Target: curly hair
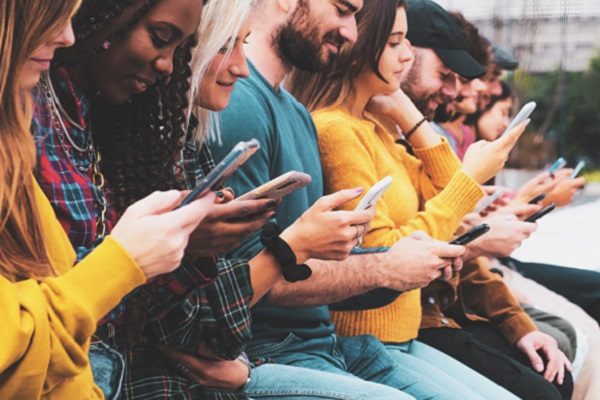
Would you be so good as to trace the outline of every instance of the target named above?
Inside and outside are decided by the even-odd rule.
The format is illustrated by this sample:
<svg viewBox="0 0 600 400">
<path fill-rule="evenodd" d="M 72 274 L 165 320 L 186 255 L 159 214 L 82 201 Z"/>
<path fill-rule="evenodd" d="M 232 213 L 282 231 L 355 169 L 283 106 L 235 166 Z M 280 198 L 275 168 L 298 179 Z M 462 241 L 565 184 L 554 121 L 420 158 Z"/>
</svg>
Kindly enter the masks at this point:
<svg viewBox="0 0 600 400">
<path fill-rule="evenodd" d="M 91 114 L 94 141 L 102 157 L 100 167 L 108 183 L 111 204 L 120 214 L 133 203 L 157 190 L 182 189 L 184 185 L 181 169 L 178 162 L 186 133 L 188 100 L 192 72 L 190 66 L 193 51 L 197 41 L 196 37 L 189 37 L 173 54 L 173 73 L 167 77 L 162 77 L 143 93 L 134 96 L 124 105 L 111 105 L 100 97 L 94 99 Z M 160 0 L 84 0 L 80 10 L 73 21 L 78 47 L 57 53 L 57 65 L 71 67 L 94 59 L 95 55 L 103 51 L 103 42 L 117 43 L 131 31 Z M 127 300 L 127 322 L 119 336 L 126 346 L 143 343 L 142 329 L 146 321 L 147 295 L 141 291 Z M 121 16 L 131 14 L 127 20 L 111 31 L 111 25 Z"/>
</svg>

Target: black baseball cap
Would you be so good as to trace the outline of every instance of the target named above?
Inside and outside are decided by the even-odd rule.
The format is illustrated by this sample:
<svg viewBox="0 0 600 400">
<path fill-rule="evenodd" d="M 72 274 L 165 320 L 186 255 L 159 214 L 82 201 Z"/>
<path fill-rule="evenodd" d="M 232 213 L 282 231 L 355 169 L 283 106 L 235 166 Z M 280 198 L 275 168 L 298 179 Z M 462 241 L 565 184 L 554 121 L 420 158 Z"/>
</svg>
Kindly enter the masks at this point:
<svg viewBox="0 0 600 400">
<path fill-rule="evenodd" d="M 518 60 L 515 57 L 512 53 L 505 49 L 494 44 L 492 46 L 493 49 L 494 63 L 504 70 L 513 71 L 518 68 L 519 64 Z"/>
<path fill-rule="evenodd" d="M 483 76 L 486 72 L 484 67 L 480 64 L 467 52 L 463 34 L 451 15 L 438 4 L 430 0 L 407 0 L 407 7 L 408 31 L 407 37 L 414 46 L 433 49 L 446 66 L 456 73 L 468 79 L 473 79 Z"/>
</svg>

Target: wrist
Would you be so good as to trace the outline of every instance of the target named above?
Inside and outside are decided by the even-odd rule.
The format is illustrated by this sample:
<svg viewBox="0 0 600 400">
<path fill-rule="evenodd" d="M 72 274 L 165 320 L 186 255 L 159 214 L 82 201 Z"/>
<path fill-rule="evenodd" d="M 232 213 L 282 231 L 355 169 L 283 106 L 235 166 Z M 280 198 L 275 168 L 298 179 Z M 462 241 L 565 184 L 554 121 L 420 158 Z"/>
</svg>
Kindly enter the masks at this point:
<svg viewBox="0 0 600 400">
<path fill-rule="evenodd" d="M 273 222 L 269 222 L 262 229 L 260 237 L 261 243 L 265 246 L 266 250 L 270 252 L 280 266 L 285 280 L 289 282 L 295 282 L 308 279 L 312 275 L 312 270 L 306 265 L 302 263 L 298 263 L 296 255 L 288 243 L 281 237 L 281 233 L 278 226 Z"/>
<path fill-rule="evenodd" d="M 300 245 L 301 240 L 298 240 L 291 229 L 290 227 L 281 233 L 280 238 L 286 242 L 292 250 L 296 257 L 296 261 L 301 264 L 307 261 L 310 257 L 308 254 Z"/>
</svg>

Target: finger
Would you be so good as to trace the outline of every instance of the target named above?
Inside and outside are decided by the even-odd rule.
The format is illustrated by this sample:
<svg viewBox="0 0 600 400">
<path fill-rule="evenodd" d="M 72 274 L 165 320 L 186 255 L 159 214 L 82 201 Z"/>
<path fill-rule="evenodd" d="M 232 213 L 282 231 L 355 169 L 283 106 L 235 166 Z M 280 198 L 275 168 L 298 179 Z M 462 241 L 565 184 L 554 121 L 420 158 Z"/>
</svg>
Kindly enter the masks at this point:
<svg viewBox="0 0 600 400">
<path fill-rule="evenodd" d="M 180 204 L 181 198 L 181 192 L 174 190 L 163 192 L 157 191 L 138 201 L 128 208 L 128 214 L 134 217 L 140 217 L 150 215 L 157 215 L 172 210 Z"/>
<path fill-rule="evenodd" d="M 554 381 L 559 371 L 559 361 L 556 356 L 552 356 L 547 351 L 546 353 L 548 360 L 546 367 L 545 373 L 544 374 L 544 378 L 550 382 Z"/>
<path fill-rule="evenodd" d="M 449 266 L 446 267 L 440 270 L 441 272 L 441 274 L 440 279 L 446 281 L 450 280 L 452 277 L 453 272 L 451 267 Z"/>
<path fill-rule="evenodd" d="M 463 256 L 466 250 L 465 246 L 447 244 L 439 241 L 434 249 L 434 254 L 440 258 L 451 259 L 461 257 Z"/>
<path fill-rule="evenodd" d="M 558 384 L 561 385 L 564 383 L 565 369 L 565 364 L 563 359 L 561 363 L 559 363 L 557 375 L 556 379 Z"/>
<path fill-rule="evenodd" d="M 188 228 L 194 224 L 201 222 L 211 209 L 213 207 L 217 206 L 214 204 L 216 196 L 214 192 L 209 192 L 208 194 L 182 207 L 166 213 L 164 213 L 158 218 L 161 218 L 161 222 L 167 226 L 184 228 L 184 227 Z"/>
<path fill-rule="evenodd" d="M 585 177 L 579 177 L 572 180 L 573 187 L 574 186 L 580 188 L 584 186 L 586 182 L 586 181 Z"/>
<path fill-rule="evenodd" d="M 330 211 L 336 209 L 361 195 L 365 191 L 361 188 L 357 188 L 353 189 L 348 189 L 339 191 L 330 195 L 324 196 L 319 199 L 313 206 L 313 208 L 322 211 Z"/>
<path fill-rule="evenodd" d="M 463 259 L 459 257 L 452 259 L 452 267 L 455 272 L 459 272 L 463 267 Z"/>
<path fill-rule="evenodd" d="M 523 122 L 504 135 L 503 135 L 494 142 L 503 150 L 507 152 L 511 150 L 514 146 L 525 130 L 531 121 L 528 119 Z"/>
<path fill-rule="evenodd" d="M 269 199 L 262 199 L 260 200 L 237 200 L 224 204 L 219 205 L 210 215 L 212 219 L 224 221 L 227 220 L 241 219 L 275 209 L 277 205 L 276 201 Z"/>
<path fill-rule="evenodd" d="M 428 234 L 422 231 L 419 230 L 415 231 L 410 235 L 411 238 L 422 241 L 433 241 L 429 235 Z"/>
<path fill-rule="evenodd" d="M 541 373 L 544 371 L 544 364 L 542 359 L 537 352 L 533 346 L 533 345 L 528 344 L 523 347 L 523 350 L 526 354 L 530 361 L 532 366 L 536 372 Z"/>
<path fill-rule="evenodd" d="M 510 209 L 511 213 L 518 215 L 523 215 L 527 216 L 531 215 L 540 210 L 541 210 L 542 206 L 538 204 L 513 204 L 515 205 L 511 205 Z"/>
<path fill-rule="evenodd" d="M 354 211 L 332 211 L 332 216 L 339 217 L 341 221 L 348 225 L 364 225 L 370 223 L 374 215 L 373 210 L 358 210 Z"/>
<path fill-rule="evenodd" d="M 564 362 L 566 369 L 570 372 L 572 372 L 573 369 L 572 364 L 568 358 L 567 357 L 567 356 L 563 354 L 564 358 Z"/>
<path fill-rule="evenodd" d="M 225 187 L 227 188 L 224 188 L 220 191 L 223 193 L 225 202 L 227 202 L 231 201 L 235 198 L 235 194 L 234 190 L 230 187 Z"/>
</svg>

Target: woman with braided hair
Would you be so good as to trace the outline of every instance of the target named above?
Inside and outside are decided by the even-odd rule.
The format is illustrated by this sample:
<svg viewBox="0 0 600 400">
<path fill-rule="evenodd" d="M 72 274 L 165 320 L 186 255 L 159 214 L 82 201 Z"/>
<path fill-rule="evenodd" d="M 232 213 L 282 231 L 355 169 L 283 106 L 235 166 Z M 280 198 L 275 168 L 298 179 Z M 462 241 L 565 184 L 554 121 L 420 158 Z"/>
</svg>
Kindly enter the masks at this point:
<svg viewBox="0 0 600 400">
<path fill-rule="evenodd" d="M 59 54 L 57 62 L 39 87 L 35 132 L 39 139 L 40 179 L 81 258 L 100 242 L 123 208 L 145 193 L 164 187 L 181 187 L 184 181 L 193 186 L 195 174 L 183 174 L 179 154 L 186 136 L 190 76 L 196 25 L 200 17 L 201 0 L 175 0 L 99 1 L 85 0 L 73 23 L 78 40 L 74 47 Z M 203 220 L 195 233 L 193 253 L 188 252 L 181 267 L 171 275 L 161 277 L 139 290 L 110 314 L 98 331 L 100 338 L 119 347 L 127 367 L 122 395 L 127 398 L 149 397 L 158 398 L 245 398 L 244 392 L 238 390 L 248 379 L 249 368 L 237 358 L 250 335 L 249 306 L 259 300 L 282 276 L 278 262 L 265 250 L 251 261 L 212 259 L 216 254 L 233 246 L 245 235 L 260 228 L 273 214 L 274 200 L 234 201 L 211 213 L 212 221 Z M 201 26 L 198 38 L 203 47 L 196 57 L 212 60 L 211 50 L 228 52 L 227 47 L 240 24 L 234 19 L 245 20 L 251 4 L 250 0 L 228 2 L 228 7 L 215 0 L 208 8 L 214 23 Z M 175 363 L 156 349 L 158 343 L 166 354 L 174 349 L 192 358 L 197 369 L 193 374 L 184 362 Z M 237 223 L 221 221 L 213 217 L 226 212 L 229 217 L 237 217 Z M 339 246 L 350 249 L 354 243 L 353 229 L 352 235 Z M 227 26 L 231 31 L 221 41 L 218 29 Z M 297 377 L 303 373 L 288 367 L 288 376 Z M 306 393 L 303 385 L 295 392 L 285 388 L 286 393 Z M 309 226 L 321 214 L 315 213 L 304 226 Z M 117 396 L 118 386 L 106 389 Z"/>
</svg>

